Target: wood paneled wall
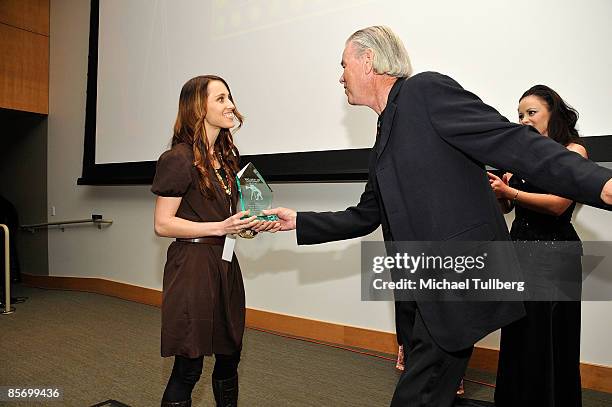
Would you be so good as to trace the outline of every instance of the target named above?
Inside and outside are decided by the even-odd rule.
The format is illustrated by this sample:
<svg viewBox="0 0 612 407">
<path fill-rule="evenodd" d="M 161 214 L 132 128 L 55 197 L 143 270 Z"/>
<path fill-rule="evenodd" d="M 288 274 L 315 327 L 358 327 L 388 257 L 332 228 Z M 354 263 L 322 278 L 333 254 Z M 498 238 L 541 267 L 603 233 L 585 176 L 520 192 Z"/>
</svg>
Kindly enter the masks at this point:
<svg viewBox="0 0 612 407">
<path fill-rule="evenodd" d="M 49 66 L 49 0 L 0 0 L 0 108 L 47 114 L 48 110 Z"/>
</svg>

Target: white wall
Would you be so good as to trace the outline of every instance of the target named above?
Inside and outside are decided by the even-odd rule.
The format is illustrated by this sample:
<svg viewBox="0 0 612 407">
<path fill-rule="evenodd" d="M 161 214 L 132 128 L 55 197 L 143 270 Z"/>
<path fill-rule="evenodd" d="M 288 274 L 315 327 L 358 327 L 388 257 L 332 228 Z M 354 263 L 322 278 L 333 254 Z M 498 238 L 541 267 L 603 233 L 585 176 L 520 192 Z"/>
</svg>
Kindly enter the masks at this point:
<svg viewBox="0 0 612 407">
<path fill-rule="evenodd" d="M 170 240 L 155 237 L 152 229 L 153 197 L 147 186 L 96 187 L 75 185 L 81 171 L 82 157 L 88 44 L 89 0 L 54 0 L 51 4 L 50 108 L 48 128 L 48 207 L 56 206 L 56 215 L 48 220 L 88 217 L 93 213 L 100 213 L 116 222 L 110 227 L 101 231 L 91 227 L 71 228 L 65 232 L 49 231 L 49 275 L 56 276 L 98 277 L 160 290 L 165 251 Z M 243 269 L 249 307 L 338 323 L 392 332 L 394 328 L 392 304 L 360 302 L 359 255 L 359 240 L 309 247 L 296 247 L 294 233 L 281 235 L 259 237 L 253 241 L 241 241 L 238 251 Z M 341 209 L 357 201 L 364 184 L 307 184 L 274 186 L 278 203 L 303 210 Z M 612 351 L 608 345 L 612 339 L 609 316 L 612 311 L 612 302 L 583 305 L 582 361 L 612 366 Z M 587 207 L 580 209 L 577 222 L 579 231 L 587 240 L 612 240 L 612 220 L 609 214 Z M 486 346 L 496 347 L 498 342 L 495 334 L 481 342 Z M 378 231 L 366 239 L 381 239 Z M 335 59 L 327 63 L 338 64 Z"/>
</svg>

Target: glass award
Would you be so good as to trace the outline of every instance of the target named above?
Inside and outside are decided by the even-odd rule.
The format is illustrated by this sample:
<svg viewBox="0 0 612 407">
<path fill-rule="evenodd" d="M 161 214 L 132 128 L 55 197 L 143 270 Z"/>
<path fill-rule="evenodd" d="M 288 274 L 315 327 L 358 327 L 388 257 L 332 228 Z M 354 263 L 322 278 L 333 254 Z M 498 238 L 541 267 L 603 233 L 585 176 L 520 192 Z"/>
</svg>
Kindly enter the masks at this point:
<svg viewBox="0 0 612 407">
<path fill-rule="evenodd" d="M 270 221 L 275 221 L 279 218 L 275 215 L 265 215 L 261 212 L 272 207 L 273 191 L 253 164 L 250 161 L 242 170 L 238 172 L 236 179 L 238 188 L 239 196 L 238 210 L 244 211 L 249 210 L 249 216 L 257 216 L 257 220 Z"/>
</svg>

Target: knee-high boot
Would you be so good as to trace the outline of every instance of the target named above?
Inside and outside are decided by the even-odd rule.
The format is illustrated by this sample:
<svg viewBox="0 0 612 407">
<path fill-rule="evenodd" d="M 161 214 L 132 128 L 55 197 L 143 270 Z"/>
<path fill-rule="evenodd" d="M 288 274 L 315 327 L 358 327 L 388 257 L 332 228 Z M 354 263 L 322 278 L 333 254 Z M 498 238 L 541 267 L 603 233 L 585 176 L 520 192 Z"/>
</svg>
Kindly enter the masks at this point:
<svg viewBox="0 0 612 407">
<path fill-rule="evenodd" d="M 216 403 L 218 407 L 236 407 L 238 403 L 238 376 L 237 374 L 232 377 L 227 379 L 220 380 L 213 377 L 212 382 L 213 387 L 213 391 Z"/>
</svg>

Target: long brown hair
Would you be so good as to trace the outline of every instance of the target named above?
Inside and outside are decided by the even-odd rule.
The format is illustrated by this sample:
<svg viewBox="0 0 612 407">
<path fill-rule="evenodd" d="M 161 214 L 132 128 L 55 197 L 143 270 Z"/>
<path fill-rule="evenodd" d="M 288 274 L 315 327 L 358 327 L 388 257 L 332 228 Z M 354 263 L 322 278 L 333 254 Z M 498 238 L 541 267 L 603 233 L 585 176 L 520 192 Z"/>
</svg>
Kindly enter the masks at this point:
<svg viewBox="0 0 612 407">
<path fill-rule="evenodd" d="M 207 199 L 213 199 L 213 189 L 211 172 L 214 171 L 212 166 L 213 158 L 207 137 L 204 123 L 208 93 L 208 86 L 211 81 L 220 81 L 228 88 L 229 98 L 235 106 L 232 94 L 226 81 L 220 77 L 212 75 L 203 75 L 192 78 L 184 84 L 180 92 L 178 113 L 174 128 L 172 140 L 172 146 L 183 142 L 193 147 L 194 158 L 194 165 L 200 174 L 199 185 L 202 192 Z M 221 129 L 214 146 L 214 151 L 219 157 L 220 163 L 228 178 L 227 182 L 232 182 L 234 176 L 239 168 L 239 152 L 233 142 L 233 133 L 228 129 Z M 239 123 L 237 130 L 242 126 L 244 118 L 235 107 L 233 112 Z"/>
</svg>

